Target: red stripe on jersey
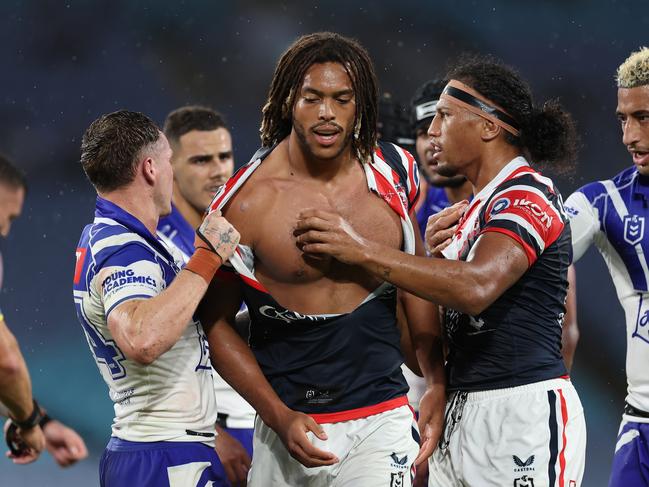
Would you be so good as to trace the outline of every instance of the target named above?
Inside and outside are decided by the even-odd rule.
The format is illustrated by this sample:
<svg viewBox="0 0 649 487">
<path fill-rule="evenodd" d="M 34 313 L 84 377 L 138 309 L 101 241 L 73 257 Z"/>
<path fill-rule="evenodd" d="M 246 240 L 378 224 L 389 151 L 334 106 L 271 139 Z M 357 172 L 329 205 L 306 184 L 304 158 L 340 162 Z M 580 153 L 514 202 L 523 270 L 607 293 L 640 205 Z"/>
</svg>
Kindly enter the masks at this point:
<svg viewBox="0 0 649 487">
<path fill-rule="evenodd" d="M 503 181 L 503 183 L 510 180 L 522 175 L 527 174 L 531 174 L 535 172 L 531 167 L 527 166 L 523 166 L 518 168 L 508 175 Z"/>
<path fill-rule="evenodd" d="M 497 209 L 497 215 L 506 217 L 509 214 L 517 215 L 527 222 L 536 231 L 543 241 L 546 248 L 554 242 L 560 235 L 564 227 L 564 223 L 557 211 L 545 197 L 532 192 L 518 189 L 513 189 L 499 194 L 490 204 L 485 213 L 485 221 L 490 223 L 493 209 L 501 200 L 507 200 L 509 204 L 499 211 Z M 497 221 L 492 223 L 497 225 Z"/>
<path fill-rule="evenodd" d="M 566 436 L 567 412 L 567 406 L 565 398 L 563 394 L 562 389 L 557 389 L 560 397 L 562 420 L 562 448 L 559 457 L 560 470 L 559 477 L 559 487 L 564 487 L 564 478 L 566 461 L 565 456 L 565 452 L 567 440 Z"/>
<path fill-rule="evenodd" d="M 397 408 L 408 404 L 407 396 L 401 396 L 396 398 L 373 405 L 349 410 L 331 413 L 313 414 L 307 414 L 313 419 L 320 424 L 341 422 L 364 418 Z"/>
<path fill-rule="evenodd" d="M 248 166 L 243 166 L 240 171 L 237 171 L 225 184 L 223 189 L 219 195 L 214 199 L 209 207 L 208 214 L 218 209 L 220 204 L 223 200 L 230 192 L 232 188 L 248 171 Z"/>
<path fill-rule="evenodd" d="M 239 274 L 240 278 L 244 281 L 244 283 L 258 290 L 267 294 L 270 294 L 261 283 L 254 279 L 252 279 L 242 274 Z"/>
<path fill-rule="evenodd" d="M 506 235 L 510 237 L 514 240 L 521 245 L 528 259 L 528 268 L 532 266 L 536 262 L 537 258 L 535 249 L 525 242 L 520 235 L 515 233 L 508 229 L 497 227 L 489 227 L 484 229 L 479 233 L 483 234 L 489 232 L 493 232 L 500 233 Z"/>
<path fill-rule="evenodd" d="M 76 262 L 75 267 L 74 278 L 73 282 L 76 286 L 80 281 L 81 275 L 85 258 L 87 252 L 87 248 L 76 248 Z"/>
<path fill-rule="evenodd" d="M 540 173 L 532 168 L 528 166 L 524 166 L 517 169 L 510 174 L 503 182 L 509 181 L 517 177 L 522 176 L 526 174 L 533 176 L 535 180 L 539 183 L 544 185 L 552 194 L 556 194 L 554 187 L 541 180 L 541 178 L 547 179 Z"/>
<path fill-rule="evenodd" d="M 377 190 L 382 198 L 400 217 L 404 219 L 407 217 L 404 213 L 402 202 L 400 197 L 392 183 L 387 180 L 383 174 L 376 169 L 372 164 L 371 167 L 375 177 Z"/>
</svg>

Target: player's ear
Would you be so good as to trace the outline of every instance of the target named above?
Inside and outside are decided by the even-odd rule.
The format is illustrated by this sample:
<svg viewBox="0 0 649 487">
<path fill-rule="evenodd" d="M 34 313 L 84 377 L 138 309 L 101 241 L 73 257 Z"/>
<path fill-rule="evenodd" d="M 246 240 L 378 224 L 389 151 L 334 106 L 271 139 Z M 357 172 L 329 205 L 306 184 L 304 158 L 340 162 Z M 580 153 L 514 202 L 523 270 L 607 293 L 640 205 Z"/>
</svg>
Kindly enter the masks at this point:
<svg viewBox="0 0 649 487">
<path fill-rule="evenodd" d="M 490 120 L 482 119 L 481 137 L 483 141 L 488 141 L 492 140 L 498 136 L 502 128 Z"/>
<path fill-rule="evenodd" d="M 139 170 L 141 171 L 144 178 L 146 182 L 152 185 L 154 184 L 156 179 L 157 173 L 155 163 L 151 157 L 147 157 L 141 161 L 139 166 Z"/>
</svg>

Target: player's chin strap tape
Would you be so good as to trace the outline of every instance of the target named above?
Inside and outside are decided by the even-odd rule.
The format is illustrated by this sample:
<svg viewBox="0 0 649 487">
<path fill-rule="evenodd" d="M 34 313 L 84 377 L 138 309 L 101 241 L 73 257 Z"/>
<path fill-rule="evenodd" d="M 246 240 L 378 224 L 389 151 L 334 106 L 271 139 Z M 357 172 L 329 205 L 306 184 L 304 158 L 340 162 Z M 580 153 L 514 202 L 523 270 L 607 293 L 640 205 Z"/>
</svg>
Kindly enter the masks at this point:
<svg viewBox="0 0 649 487">
<path fill-rule="evenodd" d="M 519 125 L 513 117 L 495 104 L 467 85 L 456 80 L 451 80 L 444 89 L 439 99 L 445 98 L 465 108 L 481 117 L 491 121 L 513 135 L 518 137 L 520 133 Z"/>
</svg>

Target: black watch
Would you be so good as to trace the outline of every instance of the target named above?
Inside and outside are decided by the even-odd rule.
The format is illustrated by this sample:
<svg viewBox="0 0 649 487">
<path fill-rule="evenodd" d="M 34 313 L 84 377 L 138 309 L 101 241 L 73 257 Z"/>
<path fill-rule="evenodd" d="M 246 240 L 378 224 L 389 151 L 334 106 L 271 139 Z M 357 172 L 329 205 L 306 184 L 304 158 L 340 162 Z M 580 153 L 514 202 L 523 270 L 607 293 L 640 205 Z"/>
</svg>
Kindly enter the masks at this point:
<svg viewBox="0 0 649 487">
<path fill-rule="evenodd" d="M 39 424 L 43 418 L 43 413 L 40 407 L 34 398 L 33 403 L 34 408 L 32 412 L 28 418 L 22 421 L 12 418 L 12 421 L 22 430 L 27 430 L 39 425 Z"/>
</svg>

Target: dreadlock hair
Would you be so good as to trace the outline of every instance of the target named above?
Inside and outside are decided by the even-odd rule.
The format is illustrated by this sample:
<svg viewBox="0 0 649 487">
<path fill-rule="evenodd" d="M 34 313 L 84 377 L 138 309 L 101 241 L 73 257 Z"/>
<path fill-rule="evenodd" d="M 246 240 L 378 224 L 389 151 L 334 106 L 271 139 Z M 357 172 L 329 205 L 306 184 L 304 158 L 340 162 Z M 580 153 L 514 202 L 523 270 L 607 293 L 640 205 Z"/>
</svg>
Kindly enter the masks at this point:
<svg viewBox="0 0 649 487">
<path fill-rule="evenodd" d="M 447 78 L 460 81 L 470 86 L 505 110 L 518 122 L 521 134 L 517 137 L 505 131 L 505 140 L 522 151 L 531 162 L 548 167 L 560 173 L 567 173 L 573 168 L 577 153 L 578 139 L 573 118 L 560 104 L 557 99 L 546 101 L 541 107 L 534 104 L 530 87 L 514 69 L 491 58 L 463 57 L 456 66 L 449 71 Z"/>
<path fill-rule="evenodd" d="M 366 160 L 372 155 L 376 142 L 378 83 L 372 62 L 366 50 L 355 40 L 330 32 L 320 32 L 303 36 L 296 40 L 281 57 L 275 69 L 267 100 L 262 110 L 262 120 L 260 130 L 262 145 L 269 147 L 281 141 L 290 134 L 292 127 L 292 111 L 306 71 L 314 64 L 332 62 L 342 64 L 351 80 L 356 102 L 356 110 L 352 148 L 362 162 Z"/>
</svg>

